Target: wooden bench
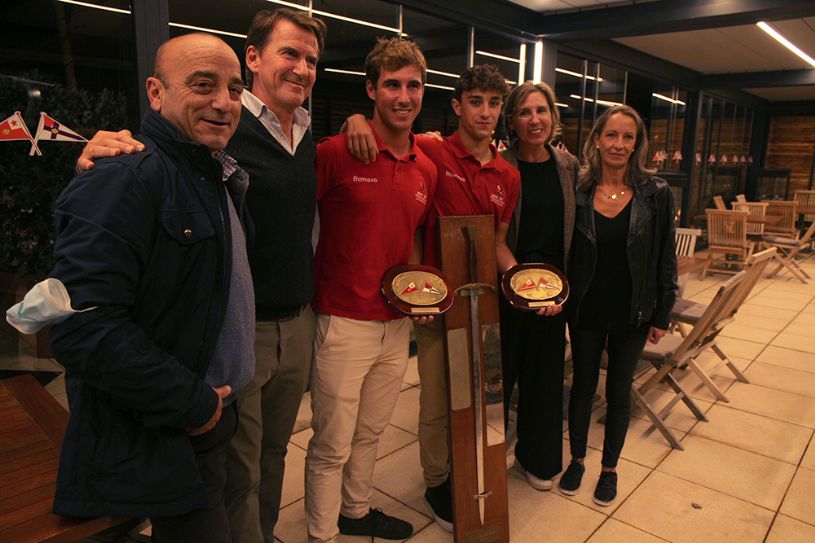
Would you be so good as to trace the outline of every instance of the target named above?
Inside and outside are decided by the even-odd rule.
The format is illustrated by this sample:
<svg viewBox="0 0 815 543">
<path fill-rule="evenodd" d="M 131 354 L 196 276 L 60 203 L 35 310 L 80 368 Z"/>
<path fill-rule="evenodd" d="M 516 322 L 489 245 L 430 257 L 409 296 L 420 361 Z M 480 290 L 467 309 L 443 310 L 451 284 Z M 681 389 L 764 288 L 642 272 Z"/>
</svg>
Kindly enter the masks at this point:
<svg viewBox="0 0 815 543">
<path fill-rule="evenodd" d="M 73 519 L 53 514 L 51 510 L 55 491 L 59 452 L 69 415 L 56 400 L 29 374 L 0 381 L 0 541 L 17 543 L 40 542 L 58 543 L 75 541 L 123 523 L 129 519 L 104 517 L 88 519 Z"/>
</svg>

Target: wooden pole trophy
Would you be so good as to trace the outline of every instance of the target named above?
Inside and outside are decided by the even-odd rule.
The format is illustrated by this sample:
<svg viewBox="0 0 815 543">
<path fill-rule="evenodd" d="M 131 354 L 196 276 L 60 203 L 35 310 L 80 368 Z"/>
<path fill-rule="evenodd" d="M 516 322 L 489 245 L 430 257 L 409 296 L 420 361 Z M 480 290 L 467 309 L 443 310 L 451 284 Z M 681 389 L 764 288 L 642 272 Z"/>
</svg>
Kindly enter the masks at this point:
<svg viewBox="0 0 815 543">
<path fill-rule="evenodd" d="M 455 295 L 455 302 L 445 316 L 445 347 L 450 408 L 450 442 L 455 543 L 505 543 L 509 541 L 508 509 L 504 428 L 503 395 L 494 218 L 488 215 L 478 216 L 440 217 L 439 222 L 441 265 Z"/>
</svg>

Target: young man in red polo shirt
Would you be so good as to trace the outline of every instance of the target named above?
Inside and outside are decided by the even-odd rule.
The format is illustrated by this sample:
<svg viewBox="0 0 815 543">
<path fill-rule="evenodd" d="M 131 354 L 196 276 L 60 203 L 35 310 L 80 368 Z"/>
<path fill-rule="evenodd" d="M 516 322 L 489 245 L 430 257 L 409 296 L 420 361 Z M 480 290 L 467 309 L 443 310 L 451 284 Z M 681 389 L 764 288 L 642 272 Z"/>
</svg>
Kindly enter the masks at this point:
<svg viewBox="0 0 815 543">
<path fill-rule="evenodd" d="M 316 253 L 316 294 L 312 304 L 318 315 L 311 383 L 314 435 L 309 444 L 306 465 L 306 516 L 309 542 L 337 541 L 339 532 L 350 535 L 369 535 L 387 539 L 404 539 L 412 535 L 412 525 L 370 507 L 373 474 L 379 438 L 389 423 L 407 366 L 410 320 L 390 308 L 379 291 L 382 278 L 391 266 L 421 261 L 421 228 L 430 208 L 436 184 L 437 169 L 415 144 L 410 129 L 421 108 L 426 72 L 425 58 L 413 41 L 382 38 L 366 58 L 366 91 L 376 106 L 371 126 L 376 137 L 376 158 L 367 165 L 349 155 L 344 134 L 320 142 L 317 153 L 318 199 L 321 230 Z"/>
<path fill-rule="evenodd" d="M 423 263 L 440 267 L 436 229 L 438 216 L 487 214 L 495 217 L 497 258 L 499 270 L 503 271 L 516 262 L 506 244 L 506 234 L 519 195 L 520 173 L 500 156 L 491 141 L 508 87 L 504 76 L 493 65 L 478 65 L 465 70 L 457 81 L 452 106 L 459 119 L 459 130 L 444 139 L 417 135 L 418 145 L 438 167 L 437 191 L 425 230 Z M 449 473 L 449 419 L 443 341 L 444 326 L 441 318 L 415 329 L 418 347 L 418 366 L 421 384 L 419 426 L 420 458 L 427 488 L 425 498 L 438 524 L 448 531 L 452 531 L 452 509 Z M 370 133 L 362 115 L 356 115 L 348 120 L 349 149 L 361 160 L 369 160 Z"/>
</svg>

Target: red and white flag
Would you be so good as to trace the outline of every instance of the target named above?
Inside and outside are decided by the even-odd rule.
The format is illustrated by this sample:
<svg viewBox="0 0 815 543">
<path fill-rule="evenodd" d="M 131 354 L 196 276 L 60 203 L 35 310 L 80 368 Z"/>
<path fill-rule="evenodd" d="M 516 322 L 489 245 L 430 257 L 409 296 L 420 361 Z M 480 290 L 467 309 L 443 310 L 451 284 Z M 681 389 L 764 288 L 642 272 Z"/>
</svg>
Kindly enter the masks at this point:
<svg viewBox="0 0 815 543">
<path fill-rule="evenodd" d="M 87 142 L 87 139 L 71 129 L 49 116 L 45 112 L 41 112 L 37 130 L 35 134 L 30 155 L 34 154 L 34 147 L 38 141 L 52 141 L 75 142 Z"/>
<path fill-rule="evenodd" d="M 418 289 L 414 282 L 410 282 L 403 290 L 400 294 L 403 295 L 413 293 L 418 291 Z"/>
<path fill-rule="evenodd" d="M 0 123 L 0 141 L 11 141 L 22 140 L 32 142 L 32 154 L 42 155 L 18 110 L 13 115 Z"/>
<path fill-rule="evenodd" d="M 422 292 L 426 293 L 437 294 L 441 294 L 441 291 L 440 291 L 430 284 L 429 282 L 425 281 L 424 284 L 424 288 L 423 286 Z"/>
<path fill-rule="evenodd" d="M 530 278 L 525 281 L 523 285 L 522 285 L 517 289 L 520 293 L 520 291 L 524 291 L 537 288 L 536 287 L 536 283 Z"/>
</svg>

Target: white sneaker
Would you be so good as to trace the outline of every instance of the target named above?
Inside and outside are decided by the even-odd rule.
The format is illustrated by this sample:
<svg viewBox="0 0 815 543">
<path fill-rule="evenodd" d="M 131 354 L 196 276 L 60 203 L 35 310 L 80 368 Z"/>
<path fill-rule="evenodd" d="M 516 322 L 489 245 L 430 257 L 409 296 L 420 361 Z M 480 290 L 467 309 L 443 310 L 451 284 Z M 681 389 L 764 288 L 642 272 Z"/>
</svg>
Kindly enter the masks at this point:
<svg viewBox="0 0 815 543">
<path fill-rule="evenodd" d="M 528 483 L 535 489 L 539 491 L 548 491 L 553 488 L 554 482 L 552 479 L 542 479 L 527 471 L 516 458 L 515 461 L 515 468 L 526 477 Z"/>
</svg>

